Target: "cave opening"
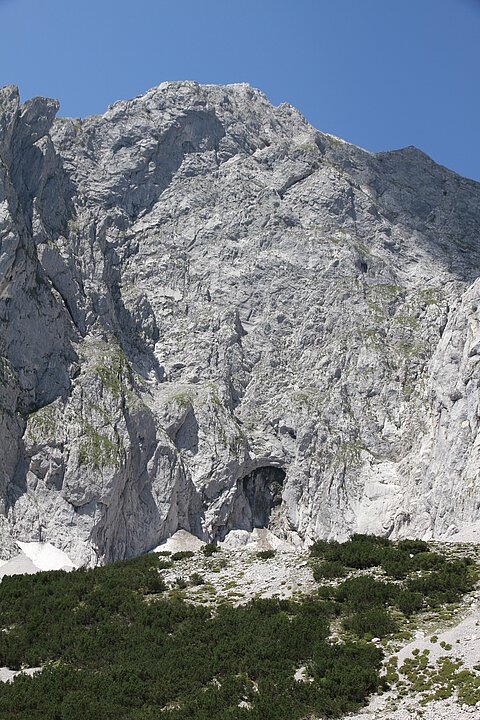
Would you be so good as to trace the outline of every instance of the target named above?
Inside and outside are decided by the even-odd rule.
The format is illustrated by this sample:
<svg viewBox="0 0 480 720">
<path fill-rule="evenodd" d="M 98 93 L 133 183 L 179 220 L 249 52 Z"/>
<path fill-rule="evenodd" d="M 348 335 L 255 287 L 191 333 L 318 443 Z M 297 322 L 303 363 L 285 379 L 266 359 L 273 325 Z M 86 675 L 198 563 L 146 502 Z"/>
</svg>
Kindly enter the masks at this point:
<svg viewBox="0 0 480 720">
<path fill-rule="evenodd" d="M 218 539 L 223 540 L 230 530 L 245 530 L 250 532 L 255 528 L 270 528 L 273 521 L 278 514 L 282 500 L 282 494 L 286 473 L 281 467 L 263 466 L 255 469 L 245 476 L 237 480 L 236 491 L 231 507 L 227 523 L 218 530 Z"/>
</svg>

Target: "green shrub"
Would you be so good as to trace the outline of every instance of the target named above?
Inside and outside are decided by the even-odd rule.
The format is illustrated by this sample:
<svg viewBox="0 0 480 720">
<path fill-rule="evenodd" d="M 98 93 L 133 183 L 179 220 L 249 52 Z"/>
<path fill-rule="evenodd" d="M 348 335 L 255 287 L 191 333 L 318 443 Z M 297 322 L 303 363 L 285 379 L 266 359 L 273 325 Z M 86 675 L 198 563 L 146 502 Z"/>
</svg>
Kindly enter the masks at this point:
<svg viewBox="0 0 480 720">
<path fill-rule="evenodd" d="M 180 551 L 173 553 L 171 556 L 171 560 L 174 561 L 179 561 L 184 559 L 193 557 L 194 556 L 194 552 L 190 551 Z"/>
<path fill-rule="evenodd" d="M 263 560 L 271 559 L 271 558 L 275 557 L 275 550 L 271 549 L 267 549 L 269 550 L 265 550 L 257 552 L 256 555 L 259 558 Z"/>
<path fill-rule="evenodd" d="M 320 704 L 326 716 L 339 716 L 351 711 L 364 702 L 364 698 L 369 694 L 376 691 L 380 684 L 379 671 L 383 655 L 382 651 L 374 646 L 361 643 L 348 642 L 340 644 L 329 645 L 324 643 L 316 647 L 311 670 L 315 679 L 321 686 L 319 692 Z"/>
<path fill-rule="evenodd" d="M 414 613 L 422 609 L 423 605 L 423 595 L 418 592 L 414 592 L 410 590 L 401 590 L 396 600 L 397 607 L 407 616 L 410 616 Z"/>
<path fill-rule="evenodd" d="M 364 569 L 380 565 L 386 547 L 390 546 L 388 540 L 374 536 L 356 534 L 348 541 L 343 543 L 333 542 L 325 543 L 321 541 L 313 545 L 311 549 L 312 556 L 317 557 L 323 557 L 326 561 L 338 562 L 349 568 L 358 569 Z"/>
<path fill-rule="evenodd" d="M 345 576 L 346 570 L 342 563 L 338 561 L 326 560 L 313 566 L 313 576 L 315 580 L 320 583 L 324 579 L 339 578 Z"/>
<path fill-rule="evenodd" d="M 190 576 L 190 580 L 189 580 L 191 585 L 196 586 L 203 585 L 205 581 L 203 576 L 198 573 L 194 573 Z"/>
<path fill-rule="evenodd" d="M 149 720 L 163 715 L 162 709 L 169 706 L 169 720 L 221 720 L 247 716 L 237 704 L 245 698 L 251 705 L 251 718 L 300 720 L 308 716 L 330 716 L 358 708 L 378 682 L 378 654 L 370 655 L 368 647 L 342 646 L 332 650 L 328 644 L 329 620 L 338 604 L 310 598 L 304 602 L 274 599 L 256 600 L 244 606 L 218 605 L 214 610 L 185 603 L 177 597 L 152 599 L 148 590 L 157 578 L 162 561 L 155 554 L 91 570 L 8 577 L 0 585 L 0 631 L 0 654 L 0 664 L 19 669 L 23 664 L 45 668 L 35 677 L 20 676 L 12 683 L 0 683 L 0 717 L 33 720 L 49 718 L 88 720 L 123 718 Z M 294 680 L 294 668 L 311 664 L 316 680 L 312 683 L 299 683 Z M 326 680 L 320 679 L 312 658 L 326 662 Z"/>
<path fill-rule="evenodd" d="M 366 534 L 354 533 L 351 538 L 351 542 L 362 543 L 369 543 L 376 546 L 384 547 L 384 548 L 392 546 L 392 542 L 387 538 L 371 534 Z"/>
<path fill-rule="evenodd" d="M 400 551 L 395 548 L 391 548 L 384 552 L 381 564 L 384 571 L 388 576 L 397 579 L 403 579 L 412 571 L 413 567 L 412 560 L 406 551 Z"/>
<path fill-rule="evenodd" d="M 430 550 L 427 542 L 420 540 L 407 539 L 398 542 L 397 547 L 400 551 L 403 551 L 408 553 L 414 555 L 421 553 L 429 552 Z"/>
<path fill-rule="evenodd" d="M 335 541 L 317 540 L 311 545 L 309 550 L 311 557 L 324 557 L 329 549 L 334 547 L 338 547 L 339 543 Z"/>
<path fill-rule="evenodd" d="M 373 606 L 383 606 L 395 600 L 400 590 L 393 584 L 377 580 L 366 575 L 347 579 L 338 586 L 336 590 L 336 600 L 355 610 L 361 610 Z"/>
<path fill-rule="evenodd" d="M 407 581 L 407 588 L 413 592 L 418 592 L 424 596 L 429 606 L 434 607 L 438 606 L 444 603 L 455 602 L 461 597 L 461 595 L 472 590 L 476 581 L 476 573 L 471 568 L 472 566 L 467 562 L 463 560 L 455 560 L 446 562 L 437 569 Z"/>
<path fill-rule="evenodd" d="M 13 668 L 42 666 L 42 672 L 32 678 L 20 675 L 11 683 L 0 683 L 0 717 L 21 720 L 65 719 L 78 720 L 116 719 L 149 720 L 165 715 L 170 720 L 235 720 L 248 717 L 254 720 L 301 720 L 308 717 L 337 717 L 358 709 L 381 684 L 379 677 L 382 651 L 365 642 L 330 644 L 330 619 L 341 614 L 343 627 L 361 636 L 390 633 L 393 621 L 386 607 L 396 605 L 407 614 L 419 609 L 424 592 L 428 604 L 462 596 L 476 583 L 476 567 L 465 560 L 448 561 L 393 585 L 365 575 L 343 581 L 338 587 L 321 586 L 316 596 L 300 601 L 274 599 L 258 600 L 236 608 L 224 602 L 213 608 L 183 602 L 180 592 L 161 596 L 164 586 L 161 570 L 172 564 L 154 553 L 90 570 L 47 572 L 34 575 L 4 577 L 0 586 L 0 665 Z M 348 542 L 362 549 L 369 544 L 387 555 L 398 552 L 404 556 L 406 551 L 361 536 Z M 308 684 L 294 681 L 294 669 L 304 665 L 314 680 Z M 251 704 L 249 711 L 238 706 L 242 699 Z M 462 697 L 475 697 L 466 688 Z M 327 552 L 341 544 L 327 544 Z"/>
<path fill-rule="evenodd" d="M 343 626 L 347 631 L 355 633 L 360 638 L 366 635 L 382 638 L 396 631 L 397 625 L 390 613 L 383 608 L 376 607 L 372 607 L 367 610 L 355 613 L 353 616 L 347 617 L 343 620 Z"/>
<path fill-rule="evenodd" d="M 215 553 L 219 551 L 219 549 L 215 543 L 208 543 L 203 546 L 202 551 L 206 557 L 210 557 Z"/>
<path fill-rule="evenodd" d="M 145 591 L 152 594 L 157 594 L 165 591 L 167 588 L 166 584 L 162 576 L 156 570 L 152 570 L 154 571 L 149 572 L 146 579 Z"/>
<path fill-rule="evenodd" d="M 428 551 L 430 552 L 420 552 L 415 555 L 413 559 L 413 565 L 415 569 L 428 570 L 438 569 L 443 566 L 447 562 L 445 557 L 441 555 Z"/>
<path fill-rule="evenodd" d="M 318 588 L 317 593 L 318 597 L 323 600 L 327 600 L 334 599 L 336 592 L 336 588 L 332 586 L 326 585 L 322 585 Z"/>
</svg>

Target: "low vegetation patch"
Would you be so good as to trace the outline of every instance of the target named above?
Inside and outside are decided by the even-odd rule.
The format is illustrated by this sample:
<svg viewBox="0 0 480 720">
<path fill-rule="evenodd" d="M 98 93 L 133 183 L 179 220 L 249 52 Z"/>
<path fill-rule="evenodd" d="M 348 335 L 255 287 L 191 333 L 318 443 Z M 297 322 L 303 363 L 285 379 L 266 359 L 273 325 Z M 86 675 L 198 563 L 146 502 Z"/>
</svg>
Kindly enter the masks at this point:
<svg viewBox="0 0 480 720">
<path fill-rule="evenodd" d="M 0 664 L 11 667 L 42 666 L 44 670 L 32 678 L 18 675 L 12 684 L 0 684 L 0 718 L 87 720 L 100 718 L 149 718 L 200 719 L 247 718 L 278 720 L 282 718 L 300 719 L 311 714 L 336 716 L 362 705 L 367 695 L 378 687 L 382 653 L 364 643 L 350 642 L 332 646 L 328 641 L 331 605 L 316 597 L 299 602 L 284 600 L 255 600 L 237 608 L 225 603 L 213 609 L 166 597 L 161 572 L 170 561 L 153 554 L 95 569 L 8 577 L 0 584 Z M 296 668 L 305 665 L 313 683 L 298 683 L 294 678 Z M 178 587 L 187 582 L 177 578 Z"/>
<path fill-rule="evenodd" d="M 185 559 L 190 558 L 194 556 L 194 552 L 190 551 L 180 551 L 173 553 L 170 557 L 172 561 L 179 561 Z"/>
<path fill-rule="evenodd" d="M 275 550 L 271 549 L 267 549 L 269 550 L 263 550 L 256 553 L 258 558 L 264 560 L 266 560 L 271 559 L 275 557 Z"/>
<path fill-rule="evenodd" d="M 219 552 L 219 549 L 215 543 L 208 543 L 203 546 L 202 550 L 203 554 L 207 557 L 211 557 L 215 553 Z"/>
<path fill-rule="evenodd" d="M 190 577 L 190 585 L 195 586 L 199 586 L 204 584 L 205 582 L 204 577 L 198 573 L 193 573 Z"/>
<path fill-rule="evenodd" d="M 463 668 L 463 664 L 460 659 L 442 655 L 435 664 L 429 661 L 429 650 L 425 650 L 420 654 L 419 652 L 406 659 L 395 675 L 391 675 L 391 680 L 402 688 L 404 693 L 416 696 L 421 706 L 433 700 L 446 699 L 456 695 L 460 703 L 473 707 L 480 701 L 480 675 L 477 668 L 471 669 Z"/>
<path fill-rule="evenodd" d="M 313 568 L 313 576 L 316 581 L 320 583 L 325 579 L 338 578 L 345 576 L 347 572 L 347 570 L 341 561 L 335 560 L 324 560 L 323 562 L 315 564 Z"/>
<path fill-rule="evenodd" d="M 0 718 L 22 720 L 120 720 L 155 720 L 160 717 L 172 720 L 302 720 L 308 717 L 339 717 L 364 705 L 369 695 L 397 681 L 414 682 L 425 669 L 389 666 L 382 676 L 383 651 L 369 640 L 395 633 L 402 617 L 468 591 L 475 581 L 475 568 L 464 559 L 451 561 L 418 546 L 400 547 L 379 539 L 356 536 L 347 543 L 316 543 L 311 554 L 321 583 L 316 594 L 298 600 L 256 599 L 235 607 L 227 601 L 208 607 L 208 594 L 212 589 L 198 573 L 172 579 L 177 588 L 167 594 L 163 571 L 192 553 L 175 553 L 167 558 L 152 554 L 90 570 L 48 572 L 35 575 L 4 577 L 0 587 L 0 664 L 15 669 L 40 666 L 43 670 L 32 678 L 21 674 L 11 683 L 0 683 Z M 424 689 L 425 694 L 444 693 L 455 685 L 466 702 L 472 703 L 478 688 L 474 671 L 467 676 L 447 663 L 436 671 L 447 678 Z M 408 563 L 405 574 L 384 577 L 386 559 Z M 203 604 L 184 601 L 185 588 L 198 585 L 206 596 Z M 295 681 L 295 672 L 302 666 L 310 682 Z M 375 578 L 369 573 L 371 567 L 380 568 Z M 418 661 L 427 667 L 428 657 Z M 351 568 L 362 571 L 353 576 Z"/>
<path fill-rule="evenodd" d="M 338 588 L 336 599 L 340 601 L 346 600 L 350 606 L 383 605 L 395 605 L 407 616 L 424 608 L 434 608 L 446 603 L 456 602 L 466 593 L 472 590 L 478 578 L 477 568 L 469 558 L 448 560 L 443 554 L 431 552 L 427 542 L 415 540 L 404 540 L 395 544 L 384 538 L 357 534 L 345 543 L 319 541 L 313 544 L 310 552 L 314 562 L 313 568 L 314 578 L 318 581 L 330 577 L 340 577 L 353 570 L 366 570 L 376 568 L 389 578 L 390 582 L 384 582 L 367 575 L 346 579 Z"/>
</svg>

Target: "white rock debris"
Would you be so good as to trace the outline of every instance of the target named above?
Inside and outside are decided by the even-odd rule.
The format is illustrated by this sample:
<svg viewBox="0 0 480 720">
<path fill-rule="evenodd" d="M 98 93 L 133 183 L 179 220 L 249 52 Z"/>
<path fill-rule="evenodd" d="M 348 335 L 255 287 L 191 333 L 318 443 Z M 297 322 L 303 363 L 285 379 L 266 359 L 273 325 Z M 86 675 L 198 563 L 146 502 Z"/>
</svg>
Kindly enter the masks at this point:
<svg viewBox="0 0 480 720">
<path fill-rule="evenodd" d="M 0 581 L 4 576 L 8 576 L 20 574 L 34 574 L 41 571 L 66 570 L 69 571 L 75 569 L 75 565 L 65 553 L 49 543 L 36 542 L 28 543 L 17 541 L 17 554 L 13 555 L 10 560 L 0 563 Z"/>
</svg>

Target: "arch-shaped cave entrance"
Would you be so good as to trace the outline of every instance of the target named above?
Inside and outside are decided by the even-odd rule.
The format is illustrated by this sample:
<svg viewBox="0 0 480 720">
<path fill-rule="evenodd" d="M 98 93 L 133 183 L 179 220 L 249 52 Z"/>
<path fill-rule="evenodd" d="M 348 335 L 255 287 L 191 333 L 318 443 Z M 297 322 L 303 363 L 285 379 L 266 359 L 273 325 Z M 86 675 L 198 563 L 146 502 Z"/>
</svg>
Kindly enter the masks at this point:
<svg viewBox="0 0 480 720">
<path fill-rule="evenodd" d="M 255 528 L 269 528 L 279 511 L 282 500 L 282 492 L 286 474 L 281 467 L 263 466 L 255 469 L 245 476 L 237 480 L 236 490 L 227 521 L 224 526 L 217 529 L 216 540 L 223 540 L 230 530 L 246 530 L 250 532 Z"/>
</svg>

